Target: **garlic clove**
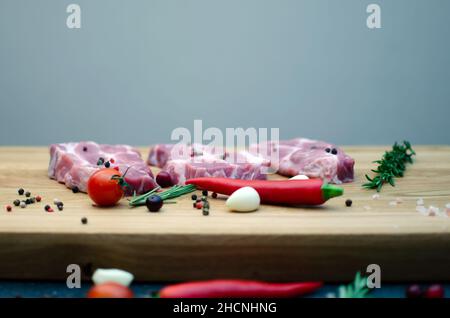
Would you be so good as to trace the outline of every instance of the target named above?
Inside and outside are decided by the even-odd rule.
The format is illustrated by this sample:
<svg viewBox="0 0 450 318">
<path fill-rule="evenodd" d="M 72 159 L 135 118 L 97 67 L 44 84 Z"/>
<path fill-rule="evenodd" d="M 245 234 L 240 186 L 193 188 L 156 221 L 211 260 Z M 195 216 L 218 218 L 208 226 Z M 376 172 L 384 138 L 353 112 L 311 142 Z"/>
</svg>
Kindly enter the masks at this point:
<svg viewBox="0 0 450 318">
<path fill-rule="evenodd" d="M 130 285 L 134 278 L 133 274 L 130 273 L 126 271 L 118 269 L 97 269 L 94 273 L 92 277 L 93 282 L 97 285 L 100 284 L 107 282 L 114 282 L 122 285 L 127 287 Z"/>
<path fill-rule="evenodd" d="M 289 180 L 308 180 L 309 178 L 308 176 L 301 174 L 290 178 Z"/>
<path fill-rule="evenodd" d="M 249 212 L 254 211 L 258 209 L 260 204 L 260 198 L 258 192 L 254 188 L 250 187 L 244 187 L 239 189 L 232 193 L 230 197 L 227 199 L 226 204 L 227 208 L 231 211 L 240 212 Z"/>
</svg>

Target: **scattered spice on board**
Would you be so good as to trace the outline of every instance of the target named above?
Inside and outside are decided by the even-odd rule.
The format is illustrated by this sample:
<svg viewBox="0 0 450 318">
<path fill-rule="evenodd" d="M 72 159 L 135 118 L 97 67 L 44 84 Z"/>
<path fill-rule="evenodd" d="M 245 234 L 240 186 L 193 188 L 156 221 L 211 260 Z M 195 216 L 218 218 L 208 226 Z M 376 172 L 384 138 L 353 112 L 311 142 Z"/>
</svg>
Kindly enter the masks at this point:
<svg viewBox="0 0 450 318">
<path fill-rule="evenodd" d="M 86 217 L 82 217 L 84 218 L 81 218 L 81 222 L 84 226 L 85 225 L 88 223 L 88 219 Z"/>
<path fill-rule="evenodd" d="M 375 189 L 380 192 L 384 184 L 388 183 L 392 186 L 395 186 L 395 177 L 404 177 L 404 171 L 406 170 L 407 164 L 412 164 L 413 160 L 412 158 L 415 154 L 415 152 L 408 141 L 405 141 L 401 144 L 395 143 L 390 151 L 386 151 L 380 160 L 373 161 L 379 166 L 371 171 L 377 175 L 371 179 L 366 173 L 365 177 L 369 182 L 363 184 L 362 187 L 369 189 Z"/>
<path fill-rule="evenodd" d="M 347 207 L 351 207 L 352 205 L 352 200 L 351 199 L 347 199 L 345 202 L 345 204 Z"/>
</svg>

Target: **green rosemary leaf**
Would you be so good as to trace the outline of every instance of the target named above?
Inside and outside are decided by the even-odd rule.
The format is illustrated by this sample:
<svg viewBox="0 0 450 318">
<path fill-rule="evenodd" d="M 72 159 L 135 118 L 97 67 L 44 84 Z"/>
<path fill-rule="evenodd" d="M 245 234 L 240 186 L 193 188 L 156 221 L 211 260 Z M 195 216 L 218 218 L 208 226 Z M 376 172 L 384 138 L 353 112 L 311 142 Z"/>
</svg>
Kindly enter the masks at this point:
<svg viewBox="0 0 450 318">
<path fill-rule="evenodd" d="M 401 144 L 395 142 L 391 150 L 384 153 L 381 159 L 373 161 L 373 163 L 377 163 L 379 167 L 370 170 L 377 175 L 372 178 L 367 175 L 364 175 L 369 182 L 362 185 L 363 188 L 372 189 L 376 189 L 377 192 L 380 192 L 384 184 L 388 183 L 392 186 L 395 186 L 395 177 L 403 177 L 406 169 L 406 164 L 414 163 L 412 158 L 415 154 L 415 152 L 408 141 L 405 141 Z"/>
</svg>

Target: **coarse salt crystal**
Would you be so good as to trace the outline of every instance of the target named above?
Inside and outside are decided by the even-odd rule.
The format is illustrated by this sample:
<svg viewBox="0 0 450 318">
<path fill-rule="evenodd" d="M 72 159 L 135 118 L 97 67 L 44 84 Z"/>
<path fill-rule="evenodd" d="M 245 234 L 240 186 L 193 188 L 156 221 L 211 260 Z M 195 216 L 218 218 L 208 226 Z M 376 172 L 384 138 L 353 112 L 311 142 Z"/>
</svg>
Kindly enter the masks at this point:
<svg viewBox="0 0 450 318">
<path fill-rule="evenodd" d="M 399 203 L 396 201 L 390 201 L 389 204 L 391 206 L 395 206 Z"/>
<path fill-rule="evenodd" d="M 428 211 L 427 208 L 423 207 L 425 206 L 419 205 L 421 206 L 416 206 L 416 211 L 423 215 L 428 215 Z"/>
<path fill-rule="evenodd" d="M 416 205 L 419 206 L 423 206 L 424 205 L 424 201 L 423 198 L 418 198 L 417 202 L 416 200 Z"/>
<path fill-rule="evenodd" d="M 371 207 L 367 205 L 366 204 L 363 208 L 366 210 L 371 210 Z"/>
<path fill-rule="evenodd" d="M 402 203 L 403 201 L 403 199 L 399 197 L 397 197 L 396 200 L 397 203 Z"/>
<path fill-rule="evenodd" d="M 380 196 L 377 192 L 376 194 L 373 194 L 372 197 L 373 200 L 377 200 L 381 197 Z"/>
<path fill-rule="evenodd" d="M 445 205 L 446 213 L 450 213 L 450 203 L 448 203 Z"/>
</svg>

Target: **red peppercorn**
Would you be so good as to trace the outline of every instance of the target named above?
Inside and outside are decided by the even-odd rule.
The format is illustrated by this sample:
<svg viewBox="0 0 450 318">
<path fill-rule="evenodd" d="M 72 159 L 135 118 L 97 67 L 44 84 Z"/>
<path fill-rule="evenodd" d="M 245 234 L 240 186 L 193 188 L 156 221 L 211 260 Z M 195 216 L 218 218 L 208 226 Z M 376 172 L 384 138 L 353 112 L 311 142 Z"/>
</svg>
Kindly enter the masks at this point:
<svg viewBox="0 0 450 318">
<path fill-rule="evenodd" d="M 197 202 L 196 205 L 197 210 L 198 209 L 202 209 L 203 205 L 203 203 L 201 202 Z"/>
<path fill-rule="evenodd" d="M 112 168 L 116 170 L 119 171 L 119 168 L 120 167 L 116 166 Z"/>
<path fill-rule="evenodd" d="M 406 291 L 406 297 L 409 298 L 418 298 L 422 297 L 423 293 L 422 290 L 420 286 L 416 284 L 413 284 L 408 287 Z"/>
<path fill-rule="evenodd" d="M 7 212 L 11 212 L 12 210 L 12 206 L 10 205 L 6 205 L 5 208 Z"/>
<path fill-rule="evenodd" d="M 114 163 L 115 161 L 112 157 L 109 161 L 110 163 Z"/>
<path fill-rule="evenodd" d="M 38 195 L 38 196 L 35 197 L 35 199 L 38 203 L 39 202 L 42 200 L 42 197 Z"/>
<path fill-rule="evenodd" d="M 213 192 L 212 194 L 212 198 L 214 198 L 214 199 L 218 197 L 216 196 L 218 196 L 216 192 Z"/>
<path fill-rule="evenodd" d="M 444 296 L 444 288 L 439 284 L 435 284 L 430 286 L 429 286 L 425 293 L 425 297 L 428 298 L 443 298 Z"/>
<path fill-rule="evenodd" d="M 51 208 L 46 211 L 48 212 L 53 212 L 55 211 Z"/>
</svg>

